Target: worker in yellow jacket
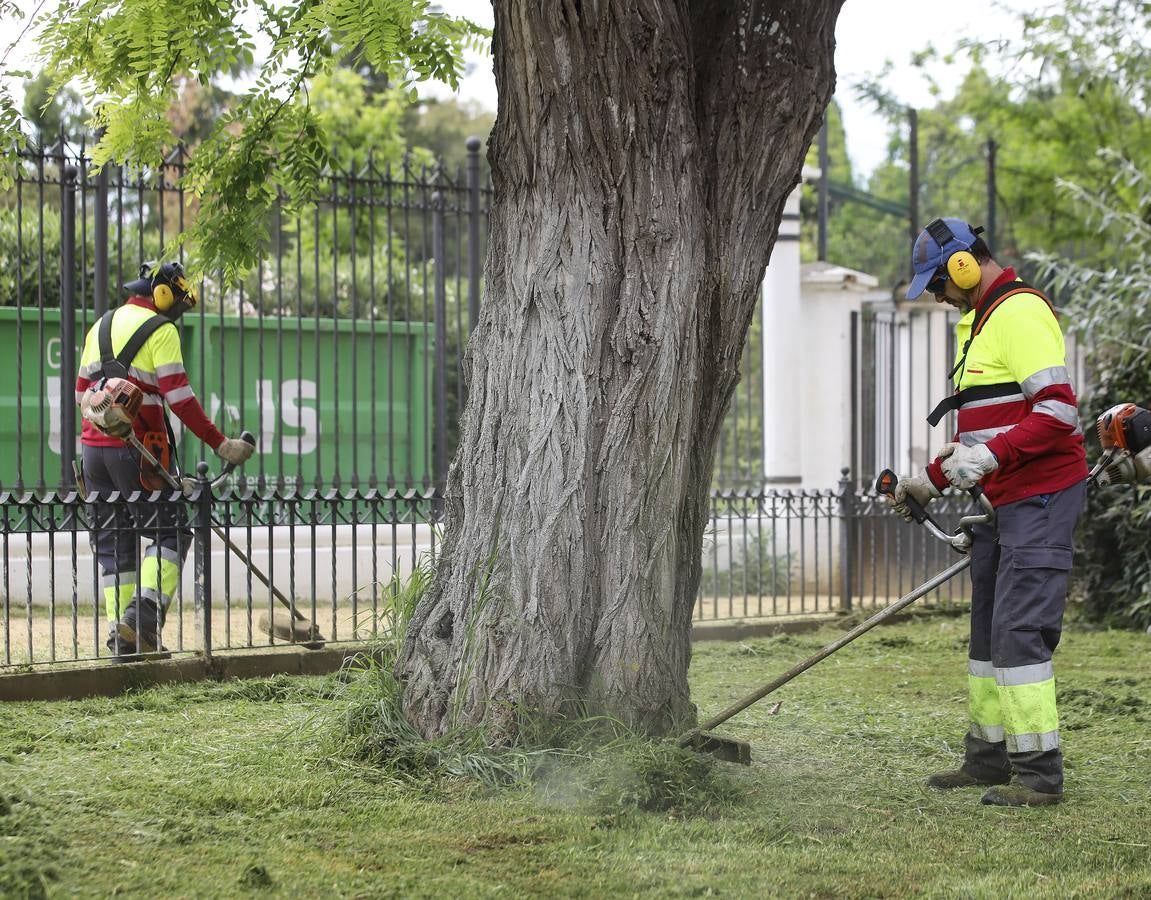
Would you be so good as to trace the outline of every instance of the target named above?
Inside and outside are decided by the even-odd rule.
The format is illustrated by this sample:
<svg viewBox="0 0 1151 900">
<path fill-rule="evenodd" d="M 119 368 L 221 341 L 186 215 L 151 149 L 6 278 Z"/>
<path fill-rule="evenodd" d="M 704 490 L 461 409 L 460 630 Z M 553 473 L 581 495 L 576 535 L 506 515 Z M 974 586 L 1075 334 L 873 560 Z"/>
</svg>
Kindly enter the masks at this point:
<svg viewBox="0 0 1151 900">
<path fill-rule="evenodd" d="M 972 605 L 968 673 L 970 727 L 965 737 L 965 758 L 960 768 L 930 776 L 929 785 L 942 789 L 985 786 L 984 804 L 1027 806 L 1054 804 L 1063 797 L 1064 779 L 1052 655 L 1059 642 L 1073 555 L 1072 535 L 1085 501 L 1087 467 L 1076 397 L 1065 362 L 1064 339 L 1049 299 L 994 260 L 978 229 L 957 218 L 935 219 L 917 236 L 912 253 L 914 276 L 906 296 L 911 300 L 926 292 L 962 313 L 956 328 L 957 352 L 951 375 L 955 389 L 928 417 L 934 426 L 950 411 L 957 411 L 957 434 L 922 473 L 900 479 L 890 501 L 905 515 L 908 495 L 926 505 L 950 485 L 963 490 L 980 483 L 997 510 L 997 526 L 975 526 L 971 551 Z"/>
<path fill-rule="evenodd" d="M 117 657 L 161 650 L 160 633 L 179 580 L 181 567 L 191 541 L 184 505 L 177 501 L 142 497 L 139 492 L 164 491 L 168 485 L 138 451 L 117 436 L 100 429 L 85 414 L 81 438 L 85 486 L 96 495 L 96 522 L 89 535 L 102 573 L 102 590 L 110 630 L 107 645 Z M 81 409 L 108 378 L 126 378 L 141 390 L 144 399 L 132 427 L 138 440 L 170 472 L 176 472 L 174 443 L 164 404 L 227 463 L 240 465 L 251 456 L 254 446 L 240 439 L 227 439 L 210 420 L 194 394 L 184 367 L 176 320 L 198 301 L 178 262 L 143 264 L 137 279 L 124 286 L 130 296 L 122 306 L 105 314 L 87 332 L 76 383 L 76 397 Z M 140 567 L 136 549 L 140 533 L 152 540 Z M 107 502 L 115 492 L 117 502 Z"/>
</svg>

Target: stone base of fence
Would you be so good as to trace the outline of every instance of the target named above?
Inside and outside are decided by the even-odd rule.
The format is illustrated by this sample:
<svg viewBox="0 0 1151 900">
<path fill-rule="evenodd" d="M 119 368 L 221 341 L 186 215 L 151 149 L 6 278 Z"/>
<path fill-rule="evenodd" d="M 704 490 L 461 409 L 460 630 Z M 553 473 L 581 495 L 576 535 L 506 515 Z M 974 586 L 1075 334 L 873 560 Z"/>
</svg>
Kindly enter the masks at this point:
<svg viewBox="0 0 1151 900">
<path fill-rule="evenodd" d="M 56 664 L 31 671 L 0 675 L 0 701 L 56 701 L 115 695 L 160 685 L 201 681 L 269 677 L 280 674 L 297 675 L 321 675 L 337 671 L 352 657 L 369 651 L 369 645 L 350 643 L 313 650 L 292 647 L 221 652 L 209 661 L 199 654 L 164 660 L 153 660 L 127 663 L 101 662 L 84 665 Z M 693 623 L 692 642 L 713 640 L 736 641 L 777 635 L 809 632 L 844 619 L 841 614 L 822 614 L 784 618 L 744 619 Z M 906 618 L 906 613 L 892 619 Z"/>
</svg>

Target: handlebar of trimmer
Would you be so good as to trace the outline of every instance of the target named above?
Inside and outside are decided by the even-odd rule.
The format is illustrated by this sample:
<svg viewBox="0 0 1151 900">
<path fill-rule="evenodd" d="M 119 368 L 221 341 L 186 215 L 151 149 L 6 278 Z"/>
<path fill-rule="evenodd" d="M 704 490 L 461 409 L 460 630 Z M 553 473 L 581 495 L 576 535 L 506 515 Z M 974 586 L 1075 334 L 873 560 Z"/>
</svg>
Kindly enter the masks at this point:
<svg viewBox="0 0 1151 900">
<path fill-rule="evenodd" d="M 178 491 L 182 491 L 182 485 L 177 476 L 167 471 L 159 462 L 143 445 L 135 436 L 134 433 L 130 433 L 126 439 L 144 458 L 148 462 L 155 467 L 161 476 L 171 488 Z M 216 478 L 212 479 L 210 483 L 213 490 L 221 486 L 223 482 L 236 468 L 235 464 L 227 463 Z M 256 442 L 254 435 L 246 430 L 240 435 L 240 439 L 251 445 L 255 446 Z"/>
<path fill-rule="evenodd" d="M 960 552 L 964 552 L 955 542 L 963 536 L 971 537 L 971 527 L 980 524 L 990 524 L 994 522 L 996 514 L 994 508 L 980 485 L 974 485 L 967 491 L 985 512 L 981 514 L 965 516 L 960 519 L 958 529 L 954 534 L 948 534 L 915 498 L 909 495 L 901 501 L 908 507 L 914 520 L 925 527 L 935 537 L 949 544 Z M 878 476 L 875 487 L 878 494 L 885 495 L 893 495 L 899 477 L 890 469 L 885 469 Z"/>
<path fill-rule="evenodd" d="M 212 490 L 216 490 L 223 482 L 236 468 L 235 464 L 227 463 L 216 478 L 211 481 Z M 253 446 L 257 443 L 254 436 L 250 431 L 244 430 L 240 436 L 241 440 Z"/>
</svg>

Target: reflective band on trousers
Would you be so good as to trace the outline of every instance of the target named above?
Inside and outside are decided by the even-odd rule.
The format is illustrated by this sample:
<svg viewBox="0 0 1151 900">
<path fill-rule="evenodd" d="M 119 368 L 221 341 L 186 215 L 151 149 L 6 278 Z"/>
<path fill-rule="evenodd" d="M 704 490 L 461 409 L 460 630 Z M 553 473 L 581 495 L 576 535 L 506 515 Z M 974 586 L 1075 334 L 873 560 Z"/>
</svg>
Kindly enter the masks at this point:
<svg viewBox="0 0 1151 900">
<path fill-rule="evenodd" d="M 995 667 L 990 661 L 968 659 L 968 674 L 970 734 L 990 743 L 1005 741 L 1008 753 L 1039 752 L 1059 748 L 1059 737 L 1053 668 L 1051 661 L 1016 667 Z"/>
<path fill-rule="evenodd" d="M 101 578 L 106 608 L 106 614 L 109 622 L 117 622 L 129 605 L 136 590 L 135 571 L 126 573 L 106 575 Z"/>
<path fill-rule="evenodd" d="M 997 687 L 994 676 L 994 669 L 990 661 L 984 661 L 969 659 L 968 669 L 969 714 L 973 734 L 987 741 L 996 742 L 1003 740 L 1003 723 Z"/>
<path fill-rule="evenodd" d="M 981 725 L 972 721 L 970 728 L 970 732 L 973 736 L 989 743 L 1001 743 L 1005 741 L 1005 733 L 1003 727 L 996 725 Z"/>
<path fill-rule="evenodd" d="M 1005 735 L 1006 746 L 1008 753 L 1020 753 L 1041 752 L 1060 748 L 1059 730 L 1054 731 L 1038 734 L 1027 734 L 1013 735 L 1009 734 Z"/>
<path fill-rule="evenodd" d="M 166 548 L 153 545 L 145 552 L 145 559 L 141 568 L 141 583 L 142 593 L 146 593 L 154 599 L 163 599 L 165 607 L 175 593 L 180 577 L 180 556 L 175 552 Z"/>
<path fill-rule="evenodd" d="M 1059 746 L 1059 724 L 1056 700 L 1056 690 L 1052 662 L 1046 662 L 1016 667 L 995 667 L 995 678 L 1008 752 L 1031 752 L 1055 749 Z"/>
</svg>

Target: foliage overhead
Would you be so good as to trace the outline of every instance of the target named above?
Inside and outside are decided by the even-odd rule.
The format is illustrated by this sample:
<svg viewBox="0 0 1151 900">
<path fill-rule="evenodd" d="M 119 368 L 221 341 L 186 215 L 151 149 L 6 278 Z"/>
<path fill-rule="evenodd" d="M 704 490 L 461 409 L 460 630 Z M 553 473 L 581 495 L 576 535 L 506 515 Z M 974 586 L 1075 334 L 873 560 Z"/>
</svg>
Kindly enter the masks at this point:
<svg viewBox="0 0 1151 900">
<path fill-rule="evenodd" d="M 324 172 L 337 163 L 331 108 L 311 101 L 313 85 L 323 92 L 341 87 L 339 67 L 365 67 L 404 91 L 420 80 L 436 79 L 456 88 L 462 71 L 462 51 L 486 43 L 488 32 L 468 20 L 444 15 L 426 0 L 300 0 L 280 6 L 260 0 L 62 0 L 44 17 L 40 43 L 44 67 L 55 74 L 54 88 L 75 83 L 103 136 L 92 152 L 95 164 L 113 163 L 154 171 L 162 167 L 177 142 L 170 110 L 177 101 L 180 86 L 191 79 L 206 87 L 243 74 L 249 85 L 219 117 L 196 151 L 183 179 L 199 203 L 194 222 L 167 251 L 172 254 L 183 241 L 194 245 L 197 268 L 219 269 L 230 284 L 257 262 L 267 238 L 268 211 L 279 194 L 297 209 L 313 198 Z M 0 129 L 8 126 L 0 109 Z"/>
</svg>

